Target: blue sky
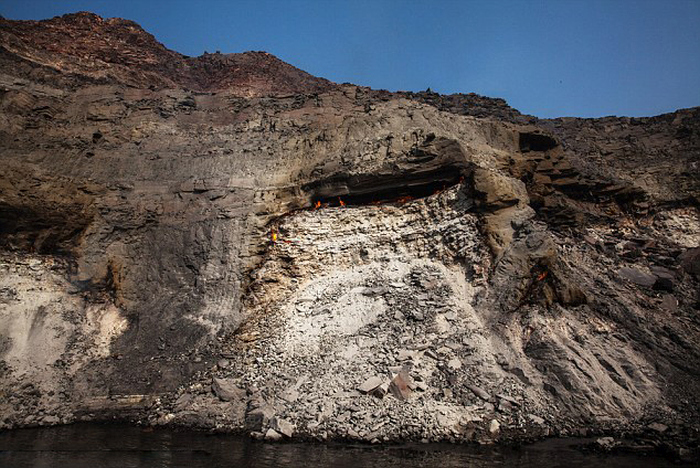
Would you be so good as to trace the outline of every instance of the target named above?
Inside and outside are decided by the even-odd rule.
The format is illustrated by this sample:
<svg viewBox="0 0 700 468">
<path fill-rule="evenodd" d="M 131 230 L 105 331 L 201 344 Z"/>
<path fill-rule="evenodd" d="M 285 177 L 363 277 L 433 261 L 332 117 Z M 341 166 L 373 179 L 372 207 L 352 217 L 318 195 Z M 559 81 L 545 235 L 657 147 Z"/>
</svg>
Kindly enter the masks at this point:
<svg viewBox="0 0 700 468">
<path fill-rule="evenodd" d="M 700 104 L 700 0 L 462 0 L 406 1 L 358 0 L 240 0 L 162 0 L 2 0 L 0 14 L 11 19 L 41 19 L 86 9 L 105 17 L 124 17 L 138 22 L 166 46 L 188 55 L 199 55 L 205 51 L 237 52 L 263 49 L 315 75 L 333 80 L 392 90 L 423 90 L 429 87 L 442 93 L 471 92 L 503 98 L 520 111 L 541 117 L 622 115 L 635 116 L 654 115 Z"/>
</svg>

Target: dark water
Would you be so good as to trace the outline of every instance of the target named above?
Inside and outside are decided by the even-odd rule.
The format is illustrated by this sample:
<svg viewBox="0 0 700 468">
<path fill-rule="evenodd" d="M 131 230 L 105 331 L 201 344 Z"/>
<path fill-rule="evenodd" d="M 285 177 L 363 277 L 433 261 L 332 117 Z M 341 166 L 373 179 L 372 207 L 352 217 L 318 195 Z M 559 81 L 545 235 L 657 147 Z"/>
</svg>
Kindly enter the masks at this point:
<svg viewBox="0 0 700 468">
<path fill-rule="evenodd" d="M 604 455 L 584 453 L 575 448 L 578 441 L 570 439 L 552 440 L 519 448 L 478 447 L 441 444 L 414 444 L 383 446 L 297 443 L 273 444 L 252 441 L 243 437 L 205 434 L 193 432 L 166 430 L 145 431 L 141 428 L 125 425 L 78 424 L 69 426 L 0 432 L 0 467 L 56 467 L 77 468 L 184 467 L 188 468 L 289 467 L 337 468 L 374 467 L 388 468 L 435 467 L 441 468 L 466 467 L 594 467 L 631 468 L 679 466 L 663 458 L 632 455 Z"/>
</svg>

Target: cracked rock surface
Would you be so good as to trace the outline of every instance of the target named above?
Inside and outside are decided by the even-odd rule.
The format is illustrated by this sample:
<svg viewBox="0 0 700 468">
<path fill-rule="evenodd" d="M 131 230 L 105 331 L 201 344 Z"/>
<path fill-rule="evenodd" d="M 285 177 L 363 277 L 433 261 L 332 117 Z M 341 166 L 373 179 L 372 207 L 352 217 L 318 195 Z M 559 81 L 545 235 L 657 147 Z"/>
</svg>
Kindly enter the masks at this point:
<svg viewBox="0 0 700 468">
<path fill-rule="evenodd" d="M 240 431 L 271 441 L 293 438 L 350 439 L 377 443 L 396 440 L 507 441 L 554 435 L 631 434 L 697 448 L 700 396 L 700 214 L 698 210 L 700 113 L 696 108 L 647 119 L 539 119 L 518 113 L 500 100 L 473 95 L 386 92 L 315 78 L 262 52 L 188 58 L 168 50 L 134 23 L 82 13 L 40 22 L 0 21 L 0 371 L 0 426 L 4 428 L 118 418 L 223 431 Z"/>
</svg>

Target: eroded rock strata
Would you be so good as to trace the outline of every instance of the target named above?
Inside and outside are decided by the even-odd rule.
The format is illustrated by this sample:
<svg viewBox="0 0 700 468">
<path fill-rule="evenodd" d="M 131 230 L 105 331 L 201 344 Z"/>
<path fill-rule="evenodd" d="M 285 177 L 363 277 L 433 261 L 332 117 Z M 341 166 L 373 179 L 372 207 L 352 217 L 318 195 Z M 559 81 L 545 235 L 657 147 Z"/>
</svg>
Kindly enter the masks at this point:
<svg viewBox="0 0 700 468">
<path fill-rule="evenodd" d="M 699 192 L 700 109 L 694 108 L 659 117 L 542 120 L 520 114 L 501 101 L 473 95 L 440 96 L 434 93 L 391 93 L 315 78 L 265 53 L 210 54 L 192 59 L 168 50 L 133 22 L 81 13 L 38 22 L 0 20 L 0 347 L 2 371 L 0 409 L 2 428 L 116 418 L 248 433 L 273 440 L 291 437 L 338 438 L 372 441 L 415 440 L 490 441 L 585 433 L 638 434 L 653 446 L 660 436 L 692 447 L 697 444 L 700 401 Z"/>
</svg>

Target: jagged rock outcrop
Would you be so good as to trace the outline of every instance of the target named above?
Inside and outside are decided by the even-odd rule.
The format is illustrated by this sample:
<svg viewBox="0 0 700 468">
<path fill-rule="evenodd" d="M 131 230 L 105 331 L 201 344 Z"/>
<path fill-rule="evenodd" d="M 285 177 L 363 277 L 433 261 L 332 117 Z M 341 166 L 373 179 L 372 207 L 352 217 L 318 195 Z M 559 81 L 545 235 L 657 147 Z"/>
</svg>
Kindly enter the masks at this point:
<svg viewBox="0 0 700 468">
<path fill-rule="evenodd" d="M 88 82 L 96 84 L 114 83 L 145 88 L 184 88 L 199 92 L 213 92 L 219 90 L 235 90 L 236 94 L 247 97 L 321 92 L 333 90 L 337 86 L 327 80 L 315 77 L 284 62 L 265 52 L 250 52 L 234 54 L 206 53 L 199 57 L 188 57 L 166 48 L 135 22 L 118 18 L 104 19 L 92 13 L 83 12 L 41 21 L 22 21 L 0 20 L 2 55 L 0 63 L 14 68 L 15 77 L 26 77 L 36 81 L 79 88 Z"/>
<path fill-rule="evenodd" d="M 433 93 L 392 93 L 326 82 L 261 53 L 185 57 L 166 49 L 132 22 L 82 13 L 40 22 L 0 21 L 0 346 L 2 427 L 133 416 L 154 424 L 176 424 L 222 430 L 246 430 L 258 436 L 362 439 L 494 440 L 607 429 L 641 431 L 651 422 L 671 426 L 668 436 L 690 443 L 697 434 L 700 381 L 700 329 L 697 267 L 700 221 L 697 202 L 699 126 L 697 108 L 648 119 L 559 119 L 548 122 L 520 114 L 502 102 L 473 95 L 440 96 Z"/>
</svg>

